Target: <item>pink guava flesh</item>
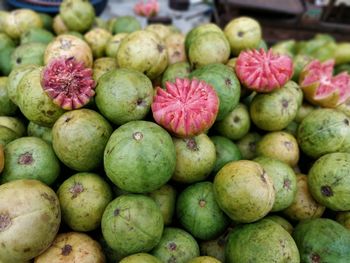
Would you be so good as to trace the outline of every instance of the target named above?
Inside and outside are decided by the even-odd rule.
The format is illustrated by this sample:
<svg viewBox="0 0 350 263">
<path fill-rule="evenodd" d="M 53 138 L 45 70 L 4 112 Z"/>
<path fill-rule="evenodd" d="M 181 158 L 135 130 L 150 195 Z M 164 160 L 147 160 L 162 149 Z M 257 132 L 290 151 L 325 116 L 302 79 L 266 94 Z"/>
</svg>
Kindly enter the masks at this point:
<svg viewBox="0 0 350 263">
<path fill-rule="evenodd" d="M 252 50 L 242 51 L 239 55 L 236 62 L 235 69 L 237 76 L 242 84 L 249 89 L 259 92 L 270 92 L 285 85 L 291 78 L 293 74 L 293 63 L 291 58 L 286 55 L 274 54 L 270 48 L 267 52 L 263 49 L 258 50 Z"/>
<path fill-rule="evenodd" d="M 335 107 L 345 102 L 349 99 L 350 95 L 350 76 L 347 72 L 343 72 L 333 77 L 334 60 L 328 60 L 322 63 L 318 60 L 314 60 L 304 67 L 301 75 L 302 79 L 300 85 L 303 90 L 305 94 L 307 99 L 316 104 L 327 107 Z"/>
<path fill-rule="evenodd" d="M 42 86 L 48 96 L 52 98 L 54 103 L 66 110 L 77 109 L 82 107 L 89 102 L 91 98 L 95 95 L 95 83 L 92 77 L 92 71 L 90 68 L 86 68 L 82 62 L 77 61 L 73 56 L 69 58 L 61 58 L 54 60 L 44 68 L 42 78 Z"/>
<path fill-rule="evenodd" d="M 174 135 L 182 138 L 195 136 L 209 129 L 213 124 L 217 116 L 219 105 L 219 99 L 214 89 L 208 84 L 206 82 L 195 79 L 181 79 L 177 78 L 175 83 L 167 82 L 165 91 L 158 87 L 151 107 L 155 121 Z"/>
</svg>

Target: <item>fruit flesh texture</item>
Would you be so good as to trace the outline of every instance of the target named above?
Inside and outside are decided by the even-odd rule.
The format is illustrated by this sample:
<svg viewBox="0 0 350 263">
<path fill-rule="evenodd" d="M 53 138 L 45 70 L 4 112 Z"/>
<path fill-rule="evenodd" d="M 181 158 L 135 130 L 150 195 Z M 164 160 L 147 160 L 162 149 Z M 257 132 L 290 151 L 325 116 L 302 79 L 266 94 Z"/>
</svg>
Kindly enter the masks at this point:
<svg viewBox="0 0 350 263">
<path fill-rule="evenodd" d="M 284 55 L 274 54 L 271 49 L 267 52 L 261 48 L 259 51 L 255 50 L 244 51 L 240 53 L 236 62 L 235 68 L 237 75 L 240 80 L 248 89 L 252 89 L 261 92 L 269 92 L 277 88 L 284 86 L 291 78 L 293 74 L 293 63 L 290 57 Z"/>
<path fill-rule="evenodd" d="M 95 96 L 95 83 L 92 77 L 92 70 L 89 68 L 85 68 L 83 63 L 78 61 L 73 57 L 66 59 L 65 58 L 54 60 L 43 69 L 42 86 L 45 91 L 53 100 L 55 104 L 66 110 L 77 109 L 82 107 L 89 102 L 91 97 Z"/>
<path fill-rule="evenodd" d="M 347 72 L 343 72 L 333 77 L 334 60 L 328 60 L 322 63 L 317 60 L 313 60 L 302 70 L 300 78 L 300 85 L 302 88 L 306 98 L 310 103 L 321 106 L 333 108 L 347 101 L 350 97 L 350 76 Z"/>
<path fill-rule="evenodd" d="M 152 105 L 152 109 L 154 118 L 158 123 L 174 134 L 179 137 L 189 137 L 197 135 L 205 131 L 211 127 L 214 122 L 218 112 L 219 104 L 219 100 L 213 88 L 205 82 L 194 79 L 190 81 L 189 79 L 176 79 L 175 83 L 166 83 L 166 91 L 160 88 L 157 89 L 157 94 Z"/>
</svg>

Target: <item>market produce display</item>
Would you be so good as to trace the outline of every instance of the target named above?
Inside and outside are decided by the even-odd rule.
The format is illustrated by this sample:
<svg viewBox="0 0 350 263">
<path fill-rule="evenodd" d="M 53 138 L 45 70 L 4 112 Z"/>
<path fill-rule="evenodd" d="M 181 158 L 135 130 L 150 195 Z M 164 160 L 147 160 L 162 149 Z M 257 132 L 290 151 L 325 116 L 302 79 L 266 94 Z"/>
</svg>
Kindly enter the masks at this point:
<svg viewBox="0 0 350 263">
<path fill-rule="evenodd" d="M 85 0 L 63 0 L 58 15 L 52 17 L 25 9 L 0 12 L 0 263 L 219 263 L 350 263 L 350 42 L 338 43 L 331 35 L 319 34 L 305 41 L 286 40 L 269 45 L 264 41 L 260 23 L 251 17 L 235 17 L 223 29 L 212 23 L 199 25 L 185 34 L 173 26 L 153 23 L 143 28 L 135 16 L 114 17 L 107 21 L 97 17 L 90 2 Z M 148 17 L 156 16 L 160 8 L 156 0 L 135 5 L 135 15 Z"/>
</svg>

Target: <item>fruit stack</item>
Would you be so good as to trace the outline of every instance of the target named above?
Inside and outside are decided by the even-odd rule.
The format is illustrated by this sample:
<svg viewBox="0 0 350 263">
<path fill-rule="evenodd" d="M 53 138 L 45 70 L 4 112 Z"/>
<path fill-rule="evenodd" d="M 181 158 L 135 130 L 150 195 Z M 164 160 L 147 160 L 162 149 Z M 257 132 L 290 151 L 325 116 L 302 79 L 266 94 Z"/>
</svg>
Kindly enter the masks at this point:
<svg viewBox="0 0 350 263">
<path fill-rule="evenodd" d="M 308 41 L 284 41 L 268 48 L 262 37 L 260 23 L 249 17 L 236 17 L 222 29 L 214 24 L 204 24 L 194 28 L 186 35 L 172 25 L 152 24 L 142 29 L 136 17 L 124 16 L 104 21 L 96 17 L 92 5 L 86 0 L 63 0 L 58 16 L 54 18 L 25 9 L 0 13 L 0 181 L 0 263 L 74 263 L 133 263 L 173 262 L 184 263 L 234 263 L 309 262 L 350 263 L 350 103 L 350 43 L 337 43 L 331 36 L 319 35 Z"/>
</svg>

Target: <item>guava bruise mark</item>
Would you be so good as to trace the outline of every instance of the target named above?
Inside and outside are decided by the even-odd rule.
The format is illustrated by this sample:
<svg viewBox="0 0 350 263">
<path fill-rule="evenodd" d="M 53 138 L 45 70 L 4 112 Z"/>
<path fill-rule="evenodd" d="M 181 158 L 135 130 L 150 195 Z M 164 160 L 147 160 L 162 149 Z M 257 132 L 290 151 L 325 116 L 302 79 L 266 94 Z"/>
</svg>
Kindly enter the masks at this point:
<svg viewBox="0 0 350 263">
<path fill-rule="evenodd" d="M 114 216 L 118 216 L 120 213 L 120 209 L 118 208 L 114 210 Z"/>
<path fill-rule="evenodd" d="M 2 232 L 9 228 L 11 225 L 11 219 L 9 215 L 4 213 L 5 214 L 0 214 L 0 232 Z"/>
<path fill-rule="evenodd" d="M 322 196 L 323 195 L 327 197 L 333 196 L 333 192 L 331 187 L 326 185 L 327 186 L 322 186 L 321 189 Z"/>
<path fill-rule="evenodd" d="M 185 144 L 186 142 L 186 147 L 191 150 L 194 151 L 195 151 L 199 150 L 198 146 L 194 138 L 189 138 L 191 139 L 184 139 Z"/>
<path fill-rule="evenodd" d="M 62 249 L 61 255 L 62 254 L 64 256 L 68 256 L 72 251 L 72 246 L 68 244 L 66 244 Z"/>
<path fill-rule="evenodd" d="M 23 165 L 28 165 L 32 163 L 34 159 L 33 158 L 32 153 L 28 152 L 24 152 L 26 153 L 21 154 L 18 159 L 18 164 Z"/>
<path fill-rule="evenodd" d="M 169 250 L 173 251 L 176 250 L 177 246 L 176 243 L 172 242 L 171 241 L 168 245 Z"/>
<path fill-rule="evenodd" d="M 291 187 L 291 181 L 289 179 L 285 179 L 283 184 L 283 188 L 289 189 L 290 191 Z"/>
<path fill-rule="evenodd" d="M 165 49 L 163 45 L 157 44 L 157 48 L 160 54 L 161 53 L 165 50 L 163 49 Z"/>
<path fill-rule="evenodd" d="M 77 181 L 69 190 L 69 191 L 72 195 L 72 199 L 76 198 L 78 195 L 84 191 L 84 188 L 82 184 L 81 183 L 77 183 Z"/>
<path fill-rule="evenodd" d="M 48 200 L 51 204 L 55 204 L 56 202 L 56 198 L 53 196 L 46 193 L 42 193 L 41 195 L 44 199 Z"/>
<path fill-rule="evenodd" d="M 312 254 L 311 255 L 311 259 L 312 261 L 310 262 L 315 263 L 320 263 L 321 261 L 321 259 L 319 255 L 315 253 L 314 253 Z"/>
</svg>

